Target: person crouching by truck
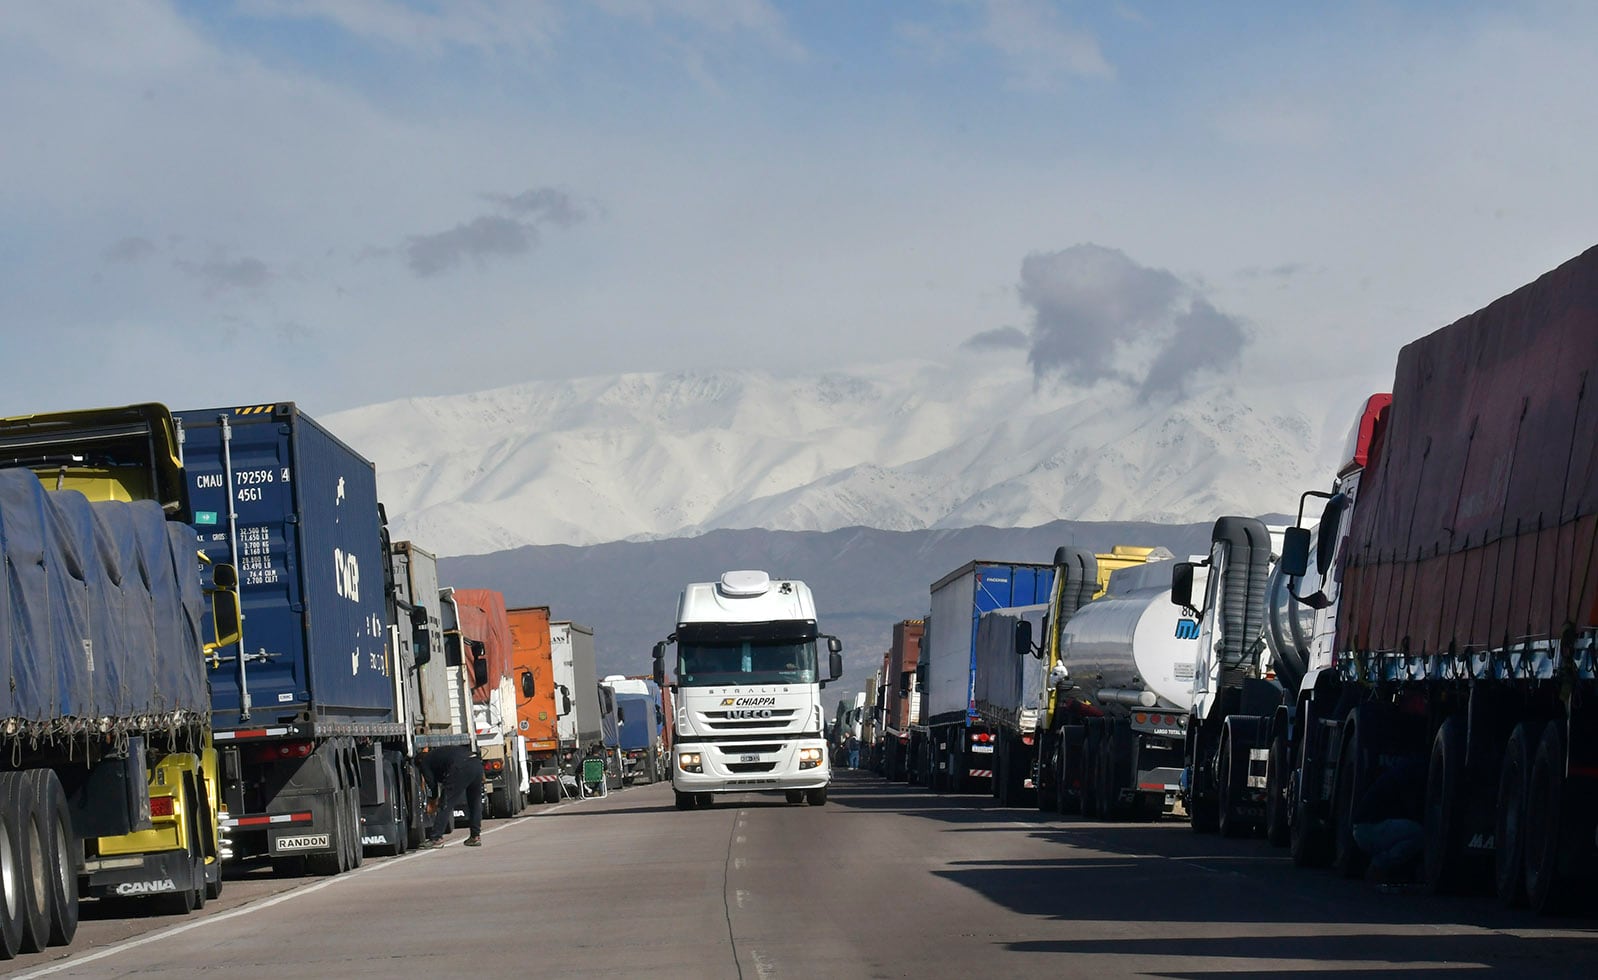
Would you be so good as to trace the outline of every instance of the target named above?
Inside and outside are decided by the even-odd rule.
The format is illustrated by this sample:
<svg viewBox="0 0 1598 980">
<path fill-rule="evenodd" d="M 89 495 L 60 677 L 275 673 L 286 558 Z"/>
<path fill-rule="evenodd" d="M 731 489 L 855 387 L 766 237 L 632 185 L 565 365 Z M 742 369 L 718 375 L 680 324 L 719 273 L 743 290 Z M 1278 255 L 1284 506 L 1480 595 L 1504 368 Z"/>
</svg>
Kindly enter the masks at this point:
<svg viewBox="0 0 1598 980">
<path fill-rule="evenodd" d="M 468 819 L 469 835 L 463 844 L 476 847 L 481 845 L 482 804 L 484 778 L 481 757 L 467 746 L 447 746 L 424 751 L 421 757 L 421 768 L 433 798 L 429 805 L 429 812 L 434 818 L 423 847 L 434 848 L 442 846 L 443 838 L 450 828 L 453 811 L 462 804 Z"/>
</svg>

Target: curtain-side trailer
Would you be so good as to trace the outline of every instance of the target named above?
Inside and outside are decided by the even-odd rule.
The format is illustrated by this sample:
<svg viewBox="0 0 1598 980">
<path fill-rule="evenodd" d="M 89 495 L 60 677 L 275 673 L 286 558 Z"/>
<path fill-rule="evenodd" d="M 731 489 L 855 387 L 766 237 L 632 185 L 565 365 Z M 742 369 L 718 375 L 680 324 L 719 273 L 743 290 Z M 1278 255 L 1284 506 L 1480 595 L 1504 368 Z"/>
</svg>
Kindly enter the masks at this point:
<svg viewBox="0 0 1598 980">
<path fill-rule="evenodd" d="M 0 687 L 0 748 L 8 764 L 0 780 L 0 959 L 72 942 L 78 922 L 80 893 L 152 900 L 168 912 L 187 913 L 221 892 L 216 756 L 212 746 L 204 661 L 237 638 L 238 611 L 231 566 L 217 565 L 205 574 L 197 558 L 182 464 L 171 417 L 162 405 L 126 407 L 0 419 L 0 657 L 8 664 L 9 684 Z M 213 578 L 212 643 L 202 628 L 206 578 Z"/>
</svg>

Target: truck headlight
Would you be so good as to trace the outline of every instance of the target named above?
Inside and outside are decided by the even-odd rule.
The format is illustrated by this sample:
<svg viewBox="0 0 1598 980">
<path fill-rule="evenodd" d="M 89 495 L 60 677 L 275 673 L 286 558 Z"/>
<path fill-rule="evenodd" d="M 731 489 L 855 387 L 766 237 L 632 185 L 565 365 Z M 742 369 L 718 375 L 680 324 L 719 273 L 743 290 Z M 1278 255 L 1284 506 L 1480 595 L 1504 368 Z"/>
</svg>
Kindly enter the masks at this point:
<svg viewBox="0 0 1598 980">
<path fill-rule="evenodd" d="M 799 752 L 799 767 L 801 770 L 814 768 L 820 765 L 823 758 L 823 750 L 815 748 L 802 748 Z"/>
<path fill-rule="evenodd" d="M 694 773 L 702 773 L 702 768 L 701 757 L 699 753 L 684 752 L 679 754 L 679 765 L 684 771 Z"/>
</svg>

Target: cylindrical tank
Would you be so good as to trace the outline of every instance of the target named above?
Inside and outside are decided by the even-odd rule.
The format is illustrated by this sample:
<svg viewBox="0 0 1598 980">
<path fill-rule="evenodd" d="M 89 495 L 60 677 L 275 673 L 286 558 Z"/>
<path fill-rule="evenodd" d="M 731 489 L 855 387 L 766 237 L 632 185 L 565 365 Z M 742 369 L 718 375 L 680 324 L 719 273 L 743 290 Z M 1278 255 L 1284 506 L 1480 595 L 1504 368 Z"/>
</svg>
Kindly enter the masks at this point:
<svg viewBox="0 0 1598 980">
<path fill-rule="evenodd" d="M 1191 613 L 1171 602 L 1170 578 L 1173 562 L 1160 561 L 1115 572 L 1107 595 L 1085 605 L 1065 624 L 1061 636 L 1061 657 L 1076 698 L 1095 704 L 1114 715 L 1137 708 L 1159 707 L 1186 712 L 1191 706 L 1194 669 L 1198 648 L 1198 623 Z M 1203 595 L 1205 568 L 1194 568 L 1194 595 Z"/>
</svg>

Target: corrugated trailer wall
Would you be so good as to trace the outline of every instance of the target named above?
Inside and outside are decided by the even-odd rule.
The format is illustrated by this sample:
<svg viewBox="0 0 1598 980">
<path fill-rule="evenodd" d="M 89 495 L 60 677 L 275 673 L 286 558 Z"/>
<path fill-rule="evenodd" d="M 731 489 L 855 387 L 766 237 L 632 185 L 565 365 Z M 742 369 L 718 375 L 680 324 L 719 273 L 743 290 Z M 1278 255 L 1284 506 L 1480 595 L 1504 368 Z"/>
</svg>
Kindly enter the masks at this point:
<svg viewBox="0 0 1598 980">
<path fill-rule="evenodd" d="M 1503 649 L 1530 640 L 1559 637 L 1568 623 L 1582 630 L 1598 623 L 1598 370 L 1598 253 L 1596 247 L 1482 310 L 1403 348 L 1398 364 L 1390 416 L 1374 473 L 1367 475 L 1353 521 L 1338 633 L 1341 650 L 1424 652 Z"/>
<path fill-rule="evenodd" d="M 358 724 L 395 722 L 394 685 L 386 645 L 383 551 L 373 465 L 289 403 L 173 413 L 185 432 L 184 455 L 195 527 L 202 547 L 213 561 L 231 561 L 228 518 L 230 499 L 237 512 L 238 568 L 244 616 L 243 646 L 250 656 L 246 671 L 254 723 L 303 721 Z M 215 726 L 226 729 L 240 724 L 240 689 L 236 662 L 209 671 Z M 223 418 L 231 437 L 224 450 Z"/>
<path fill-rule="evenodd" d="M 979 561 L 968 564 L 938 580 L 931 588 L 933 638 L 923 655 L 928 657 L 928 696 L 924 704 L 925 721 L 933 724 L 948 722 L 956 712 L 969 713 L 975 710 L 976 639 L 980 614 L 999 608 L 1047 603 L 1053 578 L 1052 566 L 1039 563 L 1014 563 Z"/>
<path fill-rule="evenodd" d="M 549 751 L 558 747 L 556 721 L 558 714 L 552 657 L 549 607 L 541 606 L 506 610 L 512 639 L 517 695 L 518 731 L 529 740 L 529 748 L 535 751 Z M 532 675 L 534 693 L 530 698 L 524 694 L 521 679 L 523 671 Z"/>
</svg>

